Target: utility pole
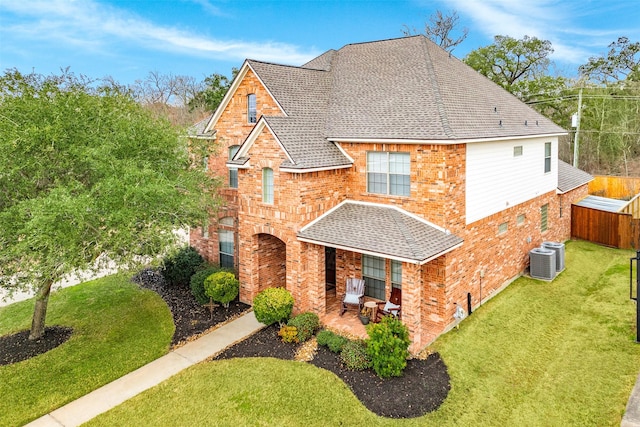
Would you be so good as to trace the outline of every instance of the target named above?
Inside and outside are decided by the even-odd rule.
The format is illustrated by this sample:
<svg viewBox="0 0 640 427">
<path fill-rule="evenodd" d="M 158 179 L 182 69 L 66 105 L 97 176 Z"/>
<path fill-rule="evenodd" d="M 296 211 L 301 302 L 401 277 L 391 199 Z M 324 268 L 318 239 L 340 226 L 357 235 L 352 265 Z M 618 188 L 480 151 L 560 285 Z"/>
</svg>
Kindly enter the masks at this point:
<svg viewBox="0 0 640 427">
<path fill-rule="evenodd" d="M 576 122 L 577 122 L 575 126 L 576 128 L 574 139 L 573 167 L 578 168 L 579 152 L 579 137 L 581 117 L 582 102 L 582 98 L 583 88 L 581 87 L 579 91 L 578 106 L 577 118 Z"/>
</svg>

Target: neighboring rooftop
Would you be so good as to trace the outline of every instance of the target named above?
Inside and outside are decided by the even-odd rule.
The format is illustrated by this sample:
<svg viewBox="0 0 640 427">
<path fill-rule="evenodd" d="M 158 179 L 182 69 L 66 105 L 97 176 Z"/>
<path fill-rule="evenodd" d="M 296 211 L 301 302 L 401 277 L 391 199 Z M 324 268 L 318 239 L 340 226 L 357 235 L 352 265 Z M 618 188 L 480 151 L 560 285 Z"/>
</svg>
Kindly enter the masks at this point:
<svg viewBox="0 0 640 427">
<path fill-rule="evenodd" d="M 574 204 L 578 206 L 609 212 L 619 212 L 629 203 L 628 201 L 613 199 L 597 196 L 590 195 Z"/>
</svg>

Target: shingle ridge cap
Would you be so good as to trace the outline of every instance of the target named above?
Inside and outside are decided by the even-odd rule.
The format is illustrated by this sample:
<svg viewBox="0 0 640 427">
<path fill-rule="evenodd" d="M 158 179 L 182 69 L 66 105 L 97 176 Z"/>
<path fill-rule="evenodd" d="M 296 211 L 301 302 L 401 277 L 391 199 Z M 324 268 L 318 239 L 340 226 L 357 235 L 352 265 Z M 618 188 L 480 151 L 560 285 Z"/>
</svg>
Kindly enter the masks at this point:
<svg viewBox="0 0 640 427">
<path fill-rule="evenodd" d="M 403 217 L 402 213 L 395 209 L 390 211 L 390 214 L 399 231 L 402 233 L 404 239 L 411 251 L 413 257 L 417 259 L 424 256 L 419 246 L 411 233 L 408 229 Z"/>
<path fill-rule="evenodd" d="M 422 35 L 423 34 L 420 34 L 416 35 L 408 36 L 394 37 L 386 38 L 386 39 L 367 41 L 350 43 L 346 44 L 341 48 L 337 51 L 343 50 L 342 49 L 349 46 L 355 46 L 360 45 L 377 43 L 384 42 L 394 41 L 413 38 L 422 38 L 426 39 L 426 36 Z"/>
<path fill-rule="evenodd" d="M 422 49 L 426 57 L 425 65 L 429 81 L 433 90 L 434 96 L 436 103 L 438 114 L 440 118 L 444 133 L 450 138 L 454 139 L 456 136 L 450 127 L 443 99 L 440 91 L 440 87 L 437 80 L 432 60 L 427 44 L 427 40 L 425 36 L 422 45 Z"/>
<path fill-rule="evenodd" d="M 251 64 L 252 63 L 257 63 L 267 65 L 289 68 L 295 69 L 303 71 L 305 71 L 330 72 L 326 70 L 317 69 L 313 68 L 309 68 L 287 64 L 283 64 L 271 62 L 263 61 L 259 60 L 247 59 L 246 61 Z"/>
</svg>

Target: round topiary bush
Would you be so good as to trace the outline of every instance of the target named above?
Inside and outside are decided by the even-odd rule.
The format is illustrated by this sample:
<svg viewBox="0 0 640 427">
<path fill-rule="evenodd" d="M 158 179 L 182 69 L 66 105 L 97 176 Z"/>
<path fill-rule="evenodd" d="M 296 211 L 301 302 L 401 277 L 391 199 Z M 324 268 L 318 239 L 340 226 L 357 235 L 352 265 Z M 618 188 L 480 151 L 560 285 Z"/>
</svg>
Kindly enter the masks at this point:
<svg viewBox="0 0 640 427">
<path fill-rule="evenodd" d="M 208 267 L 195 273 L 190 280 L 190 286 L 191 292 L 194 297 L 199 304 L 203 305 L 208 303 L 210 299 L 205 292 L 204 285 L 204 281 L 211 275 L 221 270 L 219 267 L 211 266 L 213 267 Z"/>
<path fill-rule="evenodd" d="M 168 286 L 185 286 L 189 285 L 190 280 L 193 275 L 203 265 L 205 261 L 195 248 L 188 246 L 180 249 L 176 252 L 166 257 L 163 262 L 163 266 L 160 270 Z"/>
<path fill-rule="evenodd" d="M 288 325 L 293 326 L 297 328 L 297 337 L 299 342 L 303 342 L 306 341 L 313 336 L 314 333 L 319 329 L 320 325 L 319 317 L 314 313 L 310 312 L 306 312 L 298 315 L 289 320 Z"/>
<path fill-rule="evenodd" d="M 344 346 L 341 353 L 341 358 L 346 367 L 351 370 L 365 370 L 371 366 L 371 362 L 367 352 L 365 343 L 361 341 L 348 341 Z"/>
<path fill-rule="evenodd" d="M 372 366 L 378 376 L 384 378 L 395 376 L 401 376 L 403 371 L 407 364 L 407 359 L 409 356 L 408 348 L 410 344 L 409 333 L 408 328 L 399 320 L 392 316 L 385 316 L 378 324 L 368 324 L 367 331 L 369 338 L 367 341 L 367 352 L 371 360 Z"/>
<path fill-rule="evenodd" d="M 234 300 L 238 296 L 239 290 L 239 283 L 234 274 L 227 271 L 219 271 L 212 274 L 204 280 L 204 284 L 205 294 L 213 300 L 222 304 L 226 308 L 228 308 L 230 302 Z"/>
<path fill-rule="evenodd" d="M 253 302 L 253 309 L 257 320 L 262 323 L 269 325 L 277 322 L 281 324 L 289 319 L 294 305 L 294 300 L 291 294 L 284 288 L 268 288 L 256 295 Z"/>
</svg>

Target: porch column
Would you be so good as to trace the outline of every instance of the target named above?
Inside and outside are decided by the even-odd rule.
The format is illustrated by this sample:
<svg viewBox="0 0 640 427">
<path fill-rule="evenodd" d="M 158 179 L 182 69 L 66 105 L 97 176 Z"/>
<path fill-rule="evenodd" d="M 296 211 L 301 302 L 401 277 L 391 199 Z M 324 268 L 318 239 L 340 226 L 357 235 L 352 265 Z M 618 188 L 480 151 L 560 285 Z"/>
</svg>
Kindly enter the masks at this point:
<svg viewBox="0 0 640 427">
<path fill-rule="evenodd" d="M 402 322 L 408 327 L 412 343 L 410 347 L 410 351 L 415 352 L 422 348 L 422 333 L 423 329 L 422 318 L 422 288 L 423 284 L 422 277 L 422 266 L 410 263 L 404 263 L 402 270 Z"/>
<path fill-rule="evenodd" d="M 304 310 L 314 312 L 320 316 L 324 315 L 326 310 L 325 267 L 325 247 L 308 243 L 302 243 L 301 258 L 303 260 L 302 264 L 305 268 L 301 275 L 301 280 L 300 287 L 304 300 Z"/>
</svg>

